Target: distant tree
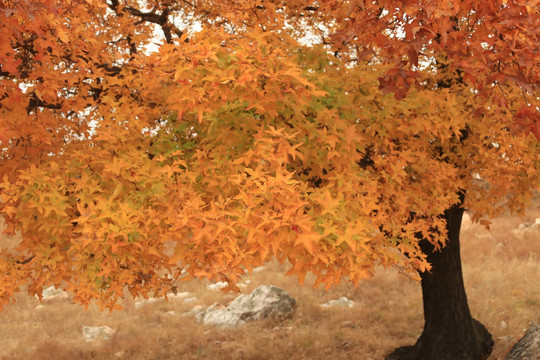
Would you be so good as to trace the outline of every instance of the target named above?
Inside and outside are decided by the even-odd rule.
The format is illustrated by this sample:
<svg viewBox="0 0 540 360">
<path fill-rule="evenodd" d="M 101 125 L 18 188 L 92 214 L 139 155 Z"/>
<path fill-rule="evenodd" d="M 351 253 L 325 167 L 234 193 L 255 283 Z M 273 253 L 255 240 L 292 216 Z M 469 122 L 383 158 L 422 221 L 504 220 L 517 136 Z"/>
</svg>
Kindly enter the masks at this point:
<svg viewBox="0 0 540 360">
<path fill-rule="evenodd" d="M 86 305 L 94 299 L 107 308 L 115 308 L 125 286 L 134 295 L 165 296 L 179 279 L 199 278 L 226 281 L 233 290 L 241 276 L 274 257 L 289 264 L 302 283 L 307 271 L 316 275 L 316 284 L 332 285 L 347 279 L 355 284 L 373 274 L 375 266 L 394 267 L 421 281 L 424 299 L 425 329 L 415 346 L 395 350 L 390 359 L 482 359 L 489 354 L 493 342 L 488 331 L 470 315 L 463 283 L 459 246 L 459 230 L 464 209 L 472 211 L 474 221 L 489 225 L 488 219 L 506 210 L 521 212 L 540 181 L 539 144 L 540 11 L 535 1 L 337 1 L 129 1 L 0 1 L 0 212 L 6 221 L 6 234 L 21 233 L 22 242 L 0 253 L 0 298 L 6 304 L 21 287 L 40 296 L 44 285 L 53 284 L 73 292 L 75 300 Z M 203 30 L 188 32 L 189 25 L 199 24 Z"/>
</svg>

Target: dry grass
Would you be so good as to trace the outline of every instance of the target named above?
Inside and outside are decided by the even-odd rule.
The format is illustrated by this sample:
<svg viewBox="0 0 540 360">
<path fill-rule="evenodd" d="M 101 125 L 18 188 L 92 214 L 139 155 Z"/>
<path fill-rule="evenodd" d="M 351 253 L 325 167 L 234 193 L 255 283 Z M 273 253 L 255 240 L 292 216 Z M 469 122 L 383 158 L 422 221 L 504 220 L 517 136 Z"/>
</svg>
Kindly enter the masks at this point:
<svg viewBox="0 0 540 360">
<path fill-rule="evenodd" d="M 373 279 L 366 281 L 357 289 L 343 284 L 329 291 L 299 286 L 295 278 L 283 277 L 285 267 L 273 264 L 254 274 L 244 292 L 248 292 L 261 284 L 273 284 L 287 290 L 298 301 L 299 307 L 294 318 L 283 323 L 261 322 L 246 325 L 236 329 L 224 329 L 198 324 L 193 316 L 187 313 L 196 304 L 206 306 L 218 301 L 226 305 L 235 295 L 206 290 L 206 283 L 198 282 L 184 284 L 180 290 L 192 292 L 197 298 L 196 302 L 185 303 L 182 299 L 160 300 L 126 311 L 108 313 L 92 308 L 86 311 L 66 300 L 54 301 L 36 309 L 39 300 L 19 294 L 16 303 L 7 307 L 1 314 L 0 359 L 236 359 L 381 359 L 395 347 L 413 343 L 420 334 L 423 324 L 420 286 L 392 271 L 379 271 Z M 494 221 L 491 233 L 476 225 L 464 224 L 462 233 L 464 273 L 471 309 L 475 317 L 486 325 L 495 339 L 495 348 L 490 360 L 500 360 L 528 326 L 531 320 L 540 321 L 540 254 L 539 227 L 519 235 L 512 231 L 521 223 L 540 217 L 540 200 L 528 213 L 525 219 L 508 216 L 502 216 Z M 117 331 L 111 339 L 87 343 L 82 338 L 83 325 L 96 326 L 107 325 Z M 344 295 L 356 302 L 354 308 L 339 308 L 321 309 L 320 304 Z"/>
</svg>

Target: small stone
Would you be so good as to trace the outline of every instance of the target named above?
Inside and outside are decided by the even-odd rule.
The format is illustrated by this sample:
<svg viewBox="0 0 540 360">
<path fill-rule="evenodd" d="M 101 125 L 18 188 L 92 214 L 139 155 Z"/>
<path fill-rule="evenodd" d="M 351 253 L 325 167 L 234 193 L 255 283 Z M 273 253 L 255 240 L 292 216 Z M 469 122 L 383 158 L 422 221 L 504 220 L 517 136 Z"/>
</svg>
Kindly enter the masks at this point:
<svg viewBox="0 0 540 360">
<path fill-rule="evenodd" d="M 191 292 L 187 292 L 187 291 L 185 292 L 179 292 L 175 294 L 168 294 L 167 296 L 171 299 L 177 298 L 178 299 L 182 299 L 187 298 L 193 295 Z"/>
<path fill-rule="evenodd" d="M 88 342 L 102 339 L 103 340 L 109 340 L 110 338 L 115 332 L 113 329 L 107 326 L 94 327 L 88 326 L 83 326 L 82 330 L 84 339 Z"/>
<path fill-rule="evenodd" d="M 138 309 L 147 304 L 152 303 L 158 300 L 155 298 L 150 298 L 148 299 L 144 299 L 140 301 L 136 302 L 135 303 L 134 305 L 136 309 Z"/>
<path fill-rule="evenodd" d="M 206 287 L 210 290 L 219 290 L 227 286 L 229 284 L 226 282 L 216 282 L 218 283 L 211 284 Z"/>
<path fill-rule="evenodd" d="M 246 279 L 243 283 L 239 283 L 238 286 L 238 287 L 242 288 L 246 288 L 250 283 L 251 281 L 248 279 Z"/>
<path fill-rule="evenodd" d="M 321 305 L 321 307 L 326 308 L 337 306 L 347 307 L 351 308 L 354 306 L 354 302 L 346 297 L 340 297 L 339 299 L 333 300 L 330 301 Z"/>
<path fill-rule="evenodd" d="M 350 350 L 352 346 L 348 341 L 344 341 L 338 345 L 337 348 L 341 350 Z"/>
<path fill-rule="evenodd" d="M 342 327 L 347 328 L 351 328 L 353 329 L 357 327 L 357 326 L 353 321 L 347 320 L 342 322 Z"/>
<path fill-rule="evenodd" d="M 66 292 L 60 289 L 56 289 L 54 286 L 50 286 L 42 291 L 42 301 L 47 302 L 51 302 L 57 300 L 62 300 L 69 299 L 69 294 Z"/>
<path fill-rule="evenodd" d="M 254 273 L 258 273 L 263 271 L 267 269 L 266 268 L 265 266 L 261 266 L 253 268 L 252 272 Z"/>
<path fill-rule="evenodd" d="M 500 325 L 502 329 L 506 329 L 508 326 L 506 322 L 505 321 L 501 321 Z"/>
</svg>

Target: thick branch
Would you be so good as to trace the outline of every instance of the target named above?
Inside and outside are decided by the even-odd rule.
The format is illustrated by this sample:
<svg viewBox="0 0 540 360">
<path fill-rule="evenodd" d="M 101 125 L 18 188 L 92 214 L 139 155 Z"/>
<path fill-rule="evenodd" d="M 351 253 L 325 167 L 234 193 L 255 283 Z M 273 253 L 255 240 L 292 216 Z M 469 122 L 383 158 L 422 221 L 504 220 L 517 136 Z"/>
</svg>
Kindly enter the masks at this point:
<svg viewBox="0 0 540 360">
<path fill-rule="evenodd" d="M 130 6 L 124 8 L 126 12 L 133 16 L 140 18 L 140 22 L 148 22 L 156 24 L 160 26 L 164 34 L 167 43 L 172 43 L 173 39 L 173 34 L 180 38 L 181 38 L 184 32 L 176 27 L 173 23 L 169 22 L 170 8 L 166 6 L 163 10 L 161 14 L 152 11 L 150 12 L 144 12 L 140 10 Z M 121 13 L 118 0 L 111 0 L 109 7 L 119 16 L 124 15 Z M 130 44 L 131 51 L 133 52 L 133 46 L 134 45 Z M 128 34 L 128 41 L 130 38 Z"/>
<path fill-rule="evenodd" d="M 29 100 L 27 107 L 26 106 L 27 113 L 30 113 L 38 107 L 57 110 L 62 108 L 62 104 L 60 103 L 47 103 L 40 99 L 38 97 L 34 92 L 32 92 L 28 94 L 28 95 L 30 99 Z"/>
<path fill-rule="evenodd" d="M 22 265 L 29 263 L 34 257 L 35 259 L 35 255 L 34 255 L 30 257 L 21 261 L 22 260 L 16 260 L 16 263 Z"/>
</svg>

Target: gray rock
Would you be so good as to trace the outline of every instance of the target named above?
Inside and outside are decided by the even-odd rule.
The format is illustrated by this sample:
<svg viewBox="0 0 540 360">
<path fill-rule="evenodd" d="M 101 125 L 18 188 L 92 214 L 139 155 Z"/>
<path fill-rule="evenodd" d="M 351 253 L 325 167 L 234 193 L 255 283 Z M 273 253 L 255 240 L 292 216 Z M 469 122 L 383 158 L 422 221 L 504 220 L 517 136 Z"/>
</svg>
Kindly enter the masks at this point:
<svg viewBox="0 0 540 360">
<path fill-rule="evenodd" d="M 270 318 L 279 321 L 293 316 L 297 306 L 296 300 L 283 290 L 270 285 L 261 285 L 249 295 L 240 295 L 226 307 L 216 303 L 196 315 L 197 320 L 205 324 L 210 324 L 224 326 L 237 326 L 252 321 Z"/>
<path fill-rule="evenodd" d="M 84 339 L 88 342 L 92 341 L 101 340 L 108 340 L 115 332 L 113 329 L 107 326 L 94 327 L 88 326 L 83 326 L 82 330 Z"/>
<path fill-rule="evenodd" d="M 522 338 L 514 345 L 506 356 L 505 356 L 504 360 L 540 360 L 540 326 L 533 322 Z"/>
</svg>

